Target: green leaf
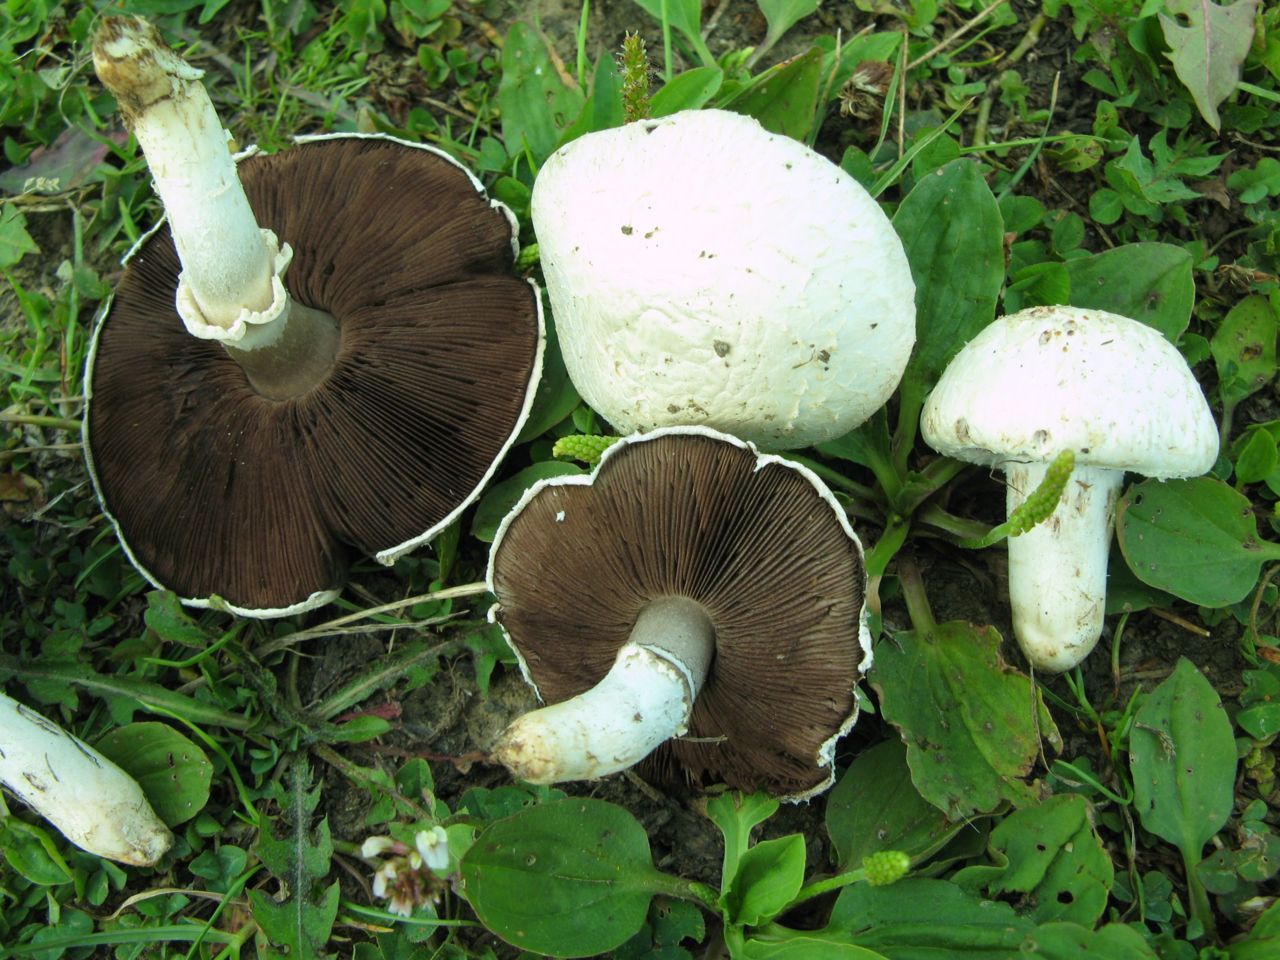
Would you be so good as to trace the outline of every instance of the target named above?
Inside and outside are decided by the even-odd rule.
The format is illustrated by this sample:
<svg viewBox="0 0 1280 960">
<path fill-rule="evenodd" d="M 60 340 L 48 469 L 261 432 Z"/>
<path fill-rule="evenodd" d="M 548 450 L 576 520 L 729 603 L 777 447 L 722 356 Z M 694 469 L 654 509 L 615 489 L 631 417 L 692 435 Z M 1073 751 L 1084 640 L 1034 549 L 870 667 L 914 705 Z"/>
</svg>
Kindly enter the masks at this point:
<svg viewBox="0 0 1280 960">
<path fill-rule="evenodd" d="M 24 216 L 15 204 L 7 203 L 0 205 L 0 270 L 16 265 L 26 254 L 39 252 L 39 248 L 26 230 L 26 221 Z"/>
<path fill-rule="evenodd" d="M 738 954 L 744 960 L 884 960 L 884 955 L 855 944 L 838 942 L 807 935 L 797 935 L 781 941 L 746 940 Z"/>
<path fill-rule="evenodd" d="M 503 46 L 501 80 L 497 97 L 501 119 L 503 139 L 509 154 L 516 155 L 527 148 L 535 164 L 540 165 L 556 147 L 561 135 L 580 114 L 585 99 L 581 90 L 564 82 L 549 53 L 545 38 L 525 23 L 516 20 L 508 32 Z"/>
<path fill-rule="evenodd" d="M 1269 298 L 1255 294 L 1239 301 L 1222 321 L 1209 344 L 1219 376 L 1221 396 L 1225 405 L 1232 408 L 1247 397 L 1263 388 L 1275 377 L 1277 368 L 1276 343 L 1280 322 Z"/>
<path fill-rule="evenodd" d="M 93 745 L 137 781 L 156 813 L 167 826 L 172 827 L 193 818 L 208 802 L 212 777 L 212 765 L 201 748 L 170 725 L 149 721 L 133 723 L 110 730 Z"/>
<path fill-rule="evenodd" d="M 311 820 L 320 797 L 320 786 L 310 789 L 311 772 L 305 756 L 298 754 L 289 762 L 284 785 L 275 787 L 275 798 L 280 806 L 279 820 L 283 822 L 284 835 L 276 836 L 270 817 L 260 812 L 261 831 L 253 852 L 279 881 L 284 897 L 278 901 L 265 889 L 250 890 L 249 896 L 253 917 L 272 945 L 268 957 L 323 957 L 337 913 L 339 901 L 339 881 L 321 887 L 321 882 L 328 874 L 333 850 L 327 818 L 312 829 Z"/>
<path fill-rule="evenodd" d="M 1193 258 L 1183 247 L 1163 243 L 1143 242 L 1124 245 L 1095 255 L 1067 261 L 1066 266 L 1070 279 L 1071 305 L 1108 311 L 1138 320 L 1156 329 L 1175 344 L 1189 322 L 1194 299 Z"/>
<path fill-rule="evenodd" d="M 570 415 L 575 408 L 579 406 L 581 399 L 568 375 L 560 348 L 555 324 L 549 310 L 545 310 L 546 324 L 546 345 L 544 351 L 542 371 L 536 389 L 529 416 L 517 437 L 517 443 L 524 443 L 537 438 Z"/>
<path fill-rule="evenodd" d="M 746 850 L 739 861 L 737 869 L 727 883 L 721 901 L 730 922 L 750 926 L 758 926 L 774 918 L 795 898 L 803 885 L 805 862 L 805 845 L 803 835 L 793 834 L 785 837 L 760 842 Z"/>
<path fill-rule="evenodd" d="M 143 613 L 144 622 L 161 640 L 196 649 L 202 649 L 216 638 L 216 634 L 197 624 L 181 605 L 176 594 L 165 590 L 153 590 L 147 594 L 147 608 Z"/>
<path fill-rule="evenodd" d="M 1159 19 L 1175 72 L 1190 93 L 1203 118 L 1217 132 L 1221 125 L 1218 107 L 1235 89 L 1240 79 L 1241 69 L 1252 43 L 1257 0 L 1240 0 L 1227 6 L 1220 6 L 1210 0 L 1166 0 L 1165 7 L 1171 16 L 1161 13 Z M 1186 16 L 1190 26 L 1180 26 L 1176 16 Z"/>
<path fill-rule="evenodd" d="M 819 0 L 757 0 L 757 4 L 767 23 L 767 31 L 762 46 L 770 49 L 793 26 L 799 21 L 815 12 L 819 5 Z"/>
<path fill-rule="evenodd" d="M 1209 607 L 1224 607 L 1244 599 L 1256 585 L 1262 564 L 1280 558 L 1280 546 L 1259 539 L 1250 501 L 1228 485 L 1209 477 L 1160 482 L 1150 479 L 1132 487 L 1120 498 L 1117 508 L 1117 537 L 1127 565 L 1141 581 L 1193 603 Z"/>
<path fill-rule="evenodd" d="M 224 710 L 212 704 L 170 691 L 158 684 L 133 678 L 97 673 L 77 663 L 48 663 L 40 661 L 30 664 L 0 654 L 0 676 L 9 675 L 29 683 L 34 680 L 69 684 L 86 690 L 112 703 L 122 702 L 158 713 L 180 716 L 192 723 L 217 725 L 236 730 L 246 730 L 252 725 L 247 718 Z"/>
<path fill-rule="evenodd" d="M 682 110 L 702 108 L 719 90 L 724 80 L 724 73 L 718 66 L 693 68 L 675 76 L 653 95 L 650 104 L 650 115 L 655 118 L 665 116 Z"/>
<path fill-rule="evenodd" d="M 1274 437 L 1266 430 L 1258 429 L 1249 432 L 1246 442 L 1242 445 L 1235 462 L 1236 479 L 1243 484 L 1257 483 L 1265 480 L 1275 473 L 1280 463 L 1280 450 Z"/>
<path fill-rule="evenodd" d="M 1070 298 L 1071 285 L 1069 271 L 1065 264 L 1053 260 L 1029 265 L 1015 273 L 1004 292 L 1004 308 L 1006 313 L 1013 313 L 1028 307 L 1066 303 Z"/>
<path fill-rule="evenodd" d="M 905 247 L 916 288 L 917 316 L 917 341 L 904 378 L 902 393 L 913 395 L 912 406 L 918 405 L 956 352 L 994 319 L 997 300 L 1004 281 L 1003 223 L 997 202 L 983 179 L 978 165 L 965 158 L 951 161 L 920 181 L 901 203 L 892 222 Z"/>
<path fill-rule="evenodd" d="M 770 131 L 804 141 L 812 129 L 823 79 L 823 52 L 814 46 L 804 53 L 774 66 L 755 77 L 745 88 L 719 103 L 720 107 L 753 117 Z"/>
<path fill-rule="evenodd" d="M 726 888 L 736 874 L 740 860 L 750 846 L 750 834 L 753 828 L 774 814 L 780 805 L 777 800 L 761 792 L 746 795 L 735 791 L 720 794 L 709 799 L 706 808 L 708 817 L 713 821 L 723 834 L 725 846 L 722 868 L 722 882 Z"/>
<path fill-rule="evenodd" d="M 538 481 L 558 476 L 579 475 L 585 472 L 580 466 L 564 461 L 542 461 L 527 467 L 508 479 L 492 486 L 479 502 L 472 520 L 471 534 L 483 542 L 492 542 L 500 523 L 529 488 Z"/>
<path fill-rule="evenodd" d="M 1254 168 L 1239 168 L 1227 177 L 1227 186 L 1234 191 L 1238 191 L 1238 198 L 1241 203 L 1250 204 L 1257 203 L 1271 196 L 1280 196 L 1280 161 L 1272 157 L 1261 157 Z"/>
<path fill-rule="evenodd" d="M 558 957 L 589 956 L 611 950 L 632 936 L 644 924 L 650 899 L 655 893 L 671 891 L 673 880 L 653 868 L 648 838 L 642 826 L 624 808 L 590 798 L 569 798 L 525 809 L 486 827 L 462 860 L 463 892 L 486 928 L 519 948 Z"/>
<path fill-rule="evenodd" d="M 852 940 L 861 946 L 895 960 L 1005 960 L 1018 956 L 1018 947 L 1035 926 L 1030 919 L 1019 917 L 1007 903 L 979 900 L 948 881 L 920 878 L 907 878 L 884 888 L 860 883 L 844 888 L 834 905 L 828 926 L 819 935 L 838 942 Z"/>
<path fill-rule="evenodd" d="M 905 744 L 913 781 L 920 794 L 955 821 L 994 810 L 1003 803 L 1020 805 L 1036 801 L 1039 792 L 1022 778 L 1028 777 L 1040 753 L 1039 733 L 1057 743 L 1057 731 L 1026 676 L 1004 662 L 999 653 L 1000 635 L 994 628 L 981 628 L 962 622 L 942 623 L 926 633 L 902 632 L 877 644 L 870 680 L 879 694 L 882 715 L 897 728 Z M 1040 710 L 1038 726 L 1033 711 Z"/>
<path fill-rule="evenodd" d="M 906 757 L 906 747 L 900 740 L 887 740 L 859 754 L 842 776 L 828 796 L 825 814 L 826 826 L 840 869 L 848 870 L 859 864 L 870 854 L 887 850 L 899 850 L 918 860 L 926 859 L 964 826 L 960 823 L 950 823 L 939 809 L 922 798 L 912 783 Z"/>
<path fill-rule="evenodd" d="M 1231 944 L 1228 948 L 1231 960 L 1273 960 L 1280 950 L 1280 900 L 1270 906 L 1255 923 L 1246 939 Z"/>
<path fill-rule="evenodd" d="M 59 853 L 56 845 L 44 829 L 11 816 L 0 822 L 0 851 L 11 869 L 34 885 L 49 887 L 70 883 L 73 879 L 72 870 Z"/>
<path fill-rule="evenodd" d="M 1134 807 L 1145 829 L 1179 848 L 1188 864 L 1199 862 L 1204 844 L 1225 825 L 1232 811 L 1236 755 L 1232 726 L 1213 687 L 1189 659 L 1180 658 L 1172 674 L 1148 695 L 1136 714 L 1130 737 L 1130 765 L 1134 788 Z"/>
<path fill-rule="evenodd" d="M 1095 931 L 1069 922 L 1046 923 L 1037 928 L 1028 939 L 1022 955 L 1027 956 L 1033 955 L 1040 960 L 1153 960 L 1159 956 L 1138 930 L 1123 923 L 1111 923 Z"/>
<path fill-rule="evenodd" d="M 715 57 L 711 54 L 701 36 L 701 0 L 633 0 L 660 22 L 663 18 L 664 8 L 668 23 L 685 37 L 693 47 L 704 66 L 714 66 L 716 62 Z"/>
<path fill-rule="evenodd" d="M 994 899 L 1003 894 L 1022 894 L 1031 907 L 1028 913 L 1036 922 L 1071 921 L 1091 928 L 1103 914 L 1114 877 L 1112 862 L 1092 826 L 1092 810 L 1086 797 L 1075 793 L 1050 797 L 1041 804 L 1014 812 L 997 825 L 989 837 L 989 850 L 994 866 L 968 866 L 952 879 L 963 888 L 984 891 Z"/>
</svg>

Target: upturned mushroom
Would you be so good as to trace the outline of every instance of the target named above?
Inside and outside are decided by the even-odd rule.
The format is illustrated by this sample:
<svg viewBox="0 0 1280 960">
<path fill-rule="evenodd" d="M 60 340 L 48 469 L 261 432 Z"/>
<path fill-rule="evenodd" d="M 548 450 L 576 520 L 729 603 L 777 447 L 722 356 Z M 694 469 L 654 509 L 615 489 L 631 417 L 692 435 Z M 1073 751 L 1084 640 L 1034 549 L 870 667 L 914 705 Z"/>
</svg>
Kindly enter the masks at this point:
<svg viewBox="0 0 1280 960">
<path fill-rule="evenodd" d="M 86 452 L 94 484 L 129 556 L 146 578 L 197 606 L 220 605 L 250 617 L 286 615 L 327 603 L 341 589 L 352 554 L 371 554 L 386 565 L 432 538 L 475 498 L 518 433 L 531 404 L 541 362 L 543 329 L 537 289 L 511 272 L 517 247 L 514 217 L 458 163 L 439 150 L 380 136 L 309 137 L 276 156 L 250 156 L 237 167 L 198 71 L 176 56 L 145 21 L 106 17 L 94 45 L 95 64 L 145 153 L 168 219 L 137 247 L 95 334 L 86 380 Z"/>
<path fill-rule="evenodd" d="M 703 424 L 773 449 L 796 448 L 832 439 L 858 426 L 889 399 L 904 371 L 915 337 L 914 285 L 902 244 L 874 199 L 845 171 L 796 140 L 766 131 L 755 119 L 722 110 L 687 111 L 582 136 L 551 155 L 539 172 L 532 194 L 532 217 L 560 344 L 571 379 L 585 400 L 622 433 L 678 424 Z"/>
<path fill-rule="evenodd" d="M 830 785 L 834 744 L 857 717 L 855 684 L 872 662 L 864 608 L 866 578 L 861 545 L 833 496 L 810 471 L 703 427 L 672 427 L 621 439 L 607 450 L 592 475 L 553 478 L 533 486 L 500 525 L 491 554 L 487 581 L 498 600 L 490 615 L 503 627 L 528 679 L 547 706 L 520 717 L 503 733 L 493 753 L 516 777 L 540 783 L 603 777 L 645 760 L 645 769 L 666 780 L 682 772 L 694 784 L 710 780 L 802 799 Z"/>
<path fill-rule="evenodd" d="M 173 836 L 153 810 L 136 780 L 101 754 L 42 715 L 0 693 L 0 781 L 66 836 L 72 843 L 97 856 L 137 866 L 153 866 L 173 844 Z"/>
<path fill-rule="evenodd" d="M 1007 509 L 1011 513 L 1039 484 L 1049 463 L 1061 452 L 1072 451 L 1076 465 L 1055 513 L 1032 530 L 1009 540 L 1009 590 L 1014 633 L 1029 661 L 1039 670 L 1057 673 L 1075 666 L 1091 651 L 1101 634 L 1105 609 L 1107 563 L 1117 498 L 1126 470 L 1161 479 L 1199 475 L 1213 467 L 1219 446 L 1218 432 L 1205 397 L 1181 354 L 1158 331 L 1133 319 L 1097 310 L 1055 306 L 1037 307 L 997 319 L 956 354 L 924 406 L 921 425 L 925 442 L 946 456 L 1002 469 L 1005 473 Z"/>
</svg>

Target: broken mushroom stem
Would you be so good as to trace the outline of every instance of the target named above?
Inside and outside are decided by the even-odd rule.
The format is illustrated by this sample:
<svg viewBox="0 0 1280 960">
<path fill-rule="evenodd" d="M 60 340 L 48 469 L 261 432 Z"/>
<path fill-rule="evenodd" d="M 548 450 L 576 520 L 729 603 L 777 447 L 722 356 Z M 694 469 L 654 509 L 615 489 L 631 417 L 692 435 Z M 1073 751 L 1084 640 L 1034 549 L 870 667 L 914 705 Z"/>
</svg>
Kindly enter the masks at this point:
<svg viewBox="0 0 1280 960">
<path fill-rule="evenodd" d="M 282 280 L 293 250 L 270 230 L 260 228 L 238 176 L 227 134 L 200 79 L 204 74 L 169 49 L 150 22 L 134 17 L 105 17 L 95 37 L 93 51 L 96 73 L 115 98 L 147 161 L 157 193 L 161 198 L 183 269 L 176 294 L 176 310 L 190 333 L 200 338 L 220 341 L 264 396 L 280 400 L 310 389 L 331 367 L 338 345 L 338 326 L 332 315 L 291 302 Z"/>
<path fill-rule="evenodd" d="M 108 759 L 42 715 L 0 693 L 0 781 L 66 836 L 69 841 L 94 855 L 136 866 L 152 866 L 173 844 L 173 836 L 153 810 L 136 781 Z"/>
<path fill-rule="evenodd" d="M 1046 520 L 1021 535 L 1009 538 L 1009 591 L 1013 628 L 1034 666 L 1057 674 L 1078 664 L 1094 646 L 1102 630 L 1105 608 L 1108 557 L 1117 499 L 1123 481 L 1124 471 L 1084 465 L 1073 468 L 1056 510 Z M 1007 515 L 1011 515 L 1042 482 L 1051 463 L 1012 463 L 1005 466 Z"/>
<path fill-rule="evenodd" d="M 540 784 L 599 778 L 632 767 L 668 739 L 683 734 L 714 654 L 714 626 L 704 606 L 684 596 L 669 596 L 652 600 L 641 609 L 627 643 L 620 648 L 612 668 L 598 684 L 578 696 L 531 712 L 514 721 L 500 737 L 491 755 L 517 778 Z"/>
</svg>

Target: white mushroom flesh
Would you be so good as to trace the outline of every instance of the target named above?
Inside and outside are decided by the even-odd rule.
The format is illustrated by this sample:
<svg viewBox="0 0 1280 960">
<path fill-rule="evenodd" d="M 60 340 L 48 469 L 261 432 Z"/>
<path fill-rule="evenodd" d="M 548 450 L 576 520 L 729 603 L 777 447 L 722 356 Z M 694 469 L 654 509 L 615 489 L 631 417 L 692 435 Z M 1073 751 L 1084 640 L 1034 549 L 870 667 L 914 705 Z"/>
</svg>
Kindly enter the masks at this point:
<svg viewBox="0 0 1280 960">
<path fill-rule="evenodd" d="M 151 807 L 137 782 L 111 761 L 45 717 L 6 696 L 0 694 L 0 779 L 10 790 L 58 828 L 70 842 L 95 855 L 131 865 L 146 866 L 154 864 L 172 846 L 173 836 Z"/>
<path fill-rule="evenodd" d="M 681 596 L 655 599 L 642 609 L 628 642 L 620 650 L 610 670 L 598 684 L 578 696 L 525 714 L 509 726 L 493 749 L 493 757 L 519 779 L 542 784 L 599 778 L 632 767 L 665 741 L 684 732 L 696 697 L 706 676 L 714 650 L 714 629 L 702 605 Z"/>
<path fill-rule="evenodd" d="M 1217 426 L 1197 381 L 1176 348 L 1153 328 L 1132 319 L 1098 310 L 1056 306 L 1033 308 L 995 320 L 956 355 L 925 404 L 920 426 L 926 443 L 948 456 L 1001 469 L 1006 473 L 1010 511 L 1037 486 L 1046 465 L 1065 449 L 1074 452 L 1076 466 L 1055 514 L 1031 532 L 1009 539 L 1010 602 L 1015 635 L 1033 667 L 1055 673 L 1074 667 L 1097 643 L 1103 624 L 1107 563 L 1116 502 L 1125 470 L 1163 479 L 1203 474 L 1213 466 L 1218 450 Z"/>
<path fill-rule="evenodd" d="M 568 371 L 581 395 L 622 433 L 695 423 L 719 429 L 769 449 L 797 448 L 843 435 L 882 407 L 897 386 L 915 339 L 914 285 L 902 244 L 874 199 L 842 169 L 795 140 L 768 132 L 753 119 L 724 110 L 689 111 L 580 137 L 547 159 L 535 183 L 531 207 L 546 282 Z"/>
<path fill-rule="evenodd" d="M 227 134 L 200 79 L 204 73 L 186 63 L 165 45 L 154 28 L 140 19 L 114 18 L 94 48 L 95 67 L 104 84 L 114 93 L 145 156 L 157 191 L 162 200 L 183 269 L 177 293 L 177 310 L 192 335 L 219 340 L 247 349 L 276 340 L 289 299 L 280 278 L 292 255 L 287 243 L 281 247 L 272 231 L 260 229 L 237 175 Z"/>
</svg>

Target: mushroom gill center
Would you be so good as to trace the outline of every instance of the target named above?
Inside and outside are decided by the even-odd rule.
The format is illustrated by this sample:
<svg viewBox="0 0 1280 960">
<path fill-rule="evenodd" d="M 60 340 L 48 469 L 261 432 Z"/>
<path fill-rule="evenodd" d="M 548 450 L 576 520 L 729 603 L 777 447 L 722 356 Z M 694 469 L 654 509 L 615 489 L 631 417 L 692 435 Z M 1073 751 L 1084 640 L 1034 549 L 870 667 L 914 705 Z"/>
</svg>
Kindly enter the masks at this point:
<svg viewBox="0 0 1280 960">
<path fill-rule="evenodd" d="M 272 400 L 281 401 L 301 396 L 323 383 L 334 367 L 341 340 L 339 324 L 336 318 L 326 311 L 309 307 L 290 297 L 287 318 L 280 333 L 270 342 L 247 350 L 224 345 L 229 355 L 241 366 L 254 390 L 262 396 Z"/>
<path fill-rule="evenodd" d="M 677 666 L 689 682 L 689 704 L 695 700 L 704 682 L 715 652 L 715 628 L 709 613 L 702 604 L 683 595 L 669 595 L 652 599 L 641 609 L 629 638 L 629 643 L 646 648 Z"/>
</svg>

